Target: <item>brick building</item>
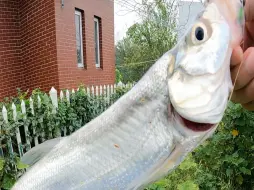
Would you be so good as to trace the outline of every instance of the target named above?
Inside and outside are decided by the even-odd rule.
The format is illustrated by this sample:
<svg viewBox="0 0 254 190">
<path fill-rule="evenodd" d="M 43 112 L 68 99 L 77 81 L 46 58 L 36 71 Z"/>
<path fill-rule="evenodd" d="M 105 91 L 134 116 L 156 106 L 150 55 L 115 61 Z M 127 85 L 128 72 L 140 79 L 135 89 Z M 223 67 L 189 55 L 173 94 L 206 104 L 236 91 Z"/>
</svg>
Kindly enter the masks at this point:
<svg viewBox="0 0 254 190">
<path fill-rule="evenodd" d="M 81 83 L 90 85 L 99 84 L 114 84 L 115 74 L 114 29 L 114 5 L 112 0 L 43 0 L 0 0 L 0 98 L 16 94 L 16 88 L 20 88 L 24 90 L 38 88 L 48 91 L 53 86 L 57 88 L 76 88 Z"/>
</svg>

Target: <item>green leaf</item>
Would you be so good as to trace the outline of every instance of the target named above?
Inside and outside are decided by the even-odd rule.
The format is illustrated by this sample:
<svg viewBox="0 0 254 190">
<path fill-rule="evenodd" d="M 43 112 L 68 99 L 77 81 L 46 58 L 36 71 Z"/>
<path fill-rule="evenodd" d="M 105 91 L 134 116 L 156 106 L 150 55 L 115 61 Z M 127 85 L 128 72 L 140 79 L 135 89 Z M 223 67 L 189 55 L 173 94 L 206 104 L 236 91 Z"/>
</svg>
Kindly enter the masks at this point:
<svg viewBox="0 0 254 190">
<path fill-rule="evenodd" d="M 244 126 L 246 122 L 245 122 L 244 118 L 240 117 L 240 118 L 236 120 L 235 124 L 240 126 Z"/>
<path fill-rule="evenodd" d="M 7 174 L 5 176 L 4 174 L 2 185 L 1 187 L 4 189 L 8 190 L 12 188 L 12 187 L 15 183 L 15 179 L 11 176 Z"/>
<path fill-rule="evenodd" d="M 229 177 L 232 175 L 233 171 L 232 169 L 228 168 L 226 171 L 226 175 Z"/>
<path fill-rule="evenodd" d="M 17 168 L 21 170 L 21 169 L 25 169 L 29 167 L 29 165 L 22 163 L 18 157 L 17 162 Z"/>
<path fill-rule="evenodd" d="M 2 159 L 0 159 L 0 171 L 3 170 L 4 165 L 5 161 Z"/>
<path fill-rule="evenodd" d="M 251 170 L 248 169 L 244 167 L 241 167 L 240 170 L 243 174 L 251 175 Z"/>
<path fill-rule="evenodd" d="M 238 157 L 238 155 L 239 157 L 238 152 L 235 152 L 233 155 L 233 157 Z"/>
<path fill-rule="evenodd" d="M 240 175 L 236 177 L 236 179 L 237 183 L 241 185 L 243 182 L 243 177 Z"/>
<path fill-rule="evenodd" d="M 192 161 L 187 158 L 184 162 L 183 161 L 179 167 L 181 170 L 187 170 L 191 168 L 194 168 L 198 165 L 196 163 Z"/>
<path fill-rule="evenodd" d="M 196 184 L 192 181 L 189 180 L 185 182 L 180 184 L 177 186 L 177 190 L 199 190 L 199 188 L 197 184 Z"/>
<path fill-rule="evenodd" d="M 166 179 L 163 179 L 154 183 L 157 185 L 160 186 L 165 186 L 167 184 L 167 180 Z"/>
</svg>

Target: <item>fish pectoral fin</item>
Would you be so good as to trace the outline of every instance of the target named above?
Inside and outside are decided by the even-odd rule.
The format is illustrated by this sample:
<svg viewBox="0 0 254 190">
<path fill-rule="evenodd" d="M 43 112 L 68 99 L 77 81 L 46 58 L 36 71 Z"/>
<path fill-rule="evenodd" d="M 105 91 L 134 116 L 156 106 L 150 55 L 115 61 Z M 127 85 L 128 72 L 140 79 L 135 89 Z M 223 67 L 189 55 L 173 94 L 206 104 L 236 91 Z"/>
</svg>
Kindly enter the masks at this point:
<svg viewBox="0 0 254 190">
<path fill-rule="evenodd" d="M 23 155 L 21 158 L 21 162 L 25 164 L 29 165 L 29 168 L 41 159 L 57 145 L 64 137 L 58 137 L 60 138 L 56 138 L 49 140 L 48 140 L 34 147 Z"/>
</svg>

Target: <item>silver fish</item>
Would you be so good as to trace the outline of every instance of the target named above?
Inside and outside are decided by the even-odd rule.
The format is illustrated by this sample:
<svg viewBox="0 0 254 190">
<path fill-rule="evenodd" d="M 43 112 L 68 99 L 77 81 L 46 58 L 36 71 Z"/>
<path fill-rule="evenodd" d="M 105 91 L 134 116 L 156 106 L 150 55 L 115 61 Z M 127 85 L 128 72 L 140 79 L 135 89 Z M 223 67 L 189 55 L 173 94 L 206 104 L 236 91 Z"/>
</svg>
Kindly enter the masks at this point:
<svg viewBox="0 0 254 190">
<path fill-rule="evenodd" d="M 17 190 L 116 190 L 143 189 L 149 184 L 158 180 L 172 172 L 183 160 L 185 156 L 213 134 L 222 118 L 227 105 L 229 95 L 232 89 L 232 84 L 230 74 L 230 59 L 233 47 L 240 42 L 242 37 L 241 22 L 236 22 L 238 18 L 238 13 L 241 7 L 240 0 L 211 0 L 206 6 L 205 10 L 201 12 L 183 38 L 173 49 L 165 53 L 148 71 L 136 85 L 103 113 L 80 129 L 69 136 L 50 140 L 34 148 L 23 157 L 21 161 L 33 165 L 18 181 L 12 189 Z"/>
</svg>

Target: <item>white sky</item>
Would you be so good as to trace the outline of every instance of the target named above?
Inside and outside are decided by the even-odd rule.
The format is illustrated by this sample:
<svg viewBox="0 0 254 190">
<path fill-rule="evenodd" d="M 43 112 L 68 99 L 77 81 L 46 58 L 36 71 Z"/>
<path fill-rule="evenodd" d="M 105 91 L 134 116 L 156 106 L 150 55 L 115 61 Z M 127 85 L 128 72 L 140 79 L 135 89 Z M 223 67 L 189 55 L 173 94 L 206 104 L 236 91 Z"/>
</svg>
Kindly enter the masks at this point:
<svg viewBox="0 0 254 190">
<path fill-rule="evenodd" d="M 116 2 L 114 3 L 115 9 L 114 7 L 115 11 L 115 43 L 121 39 L 122 39 L 126 32 L 128 28 L 136 22 L 140 21 L 140 19 L 136 13 L 128 11 L 129 10 L 132 8 L 135 3 L 135 1 L 137 2 L 141 2 L 141 0 L 113 0 Z M 183 0 L 186 1 L 199 1 L 197 0 Z M 125 3 L 126 2 L 128 3 Z"/>
<path fill-rule="evenodd" d="M 130 3 L 126 4 L 123 2 L 127 0 L 115 0 L 114 7 L 115 11 L 114 15 L 115 21 L 115 44 L 118 40 L 122 39 L 125 34 L 125 33 L 129 27 L 135 23 L 135 21 L 139 19 L 138 15 L 134 12 L 127 11 L 129 10 L 127 9 L 131 9 L 131 4 L 134 4 L 134 0 L 128 0 L 128 2 Z"/>
</svg>

